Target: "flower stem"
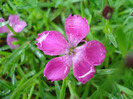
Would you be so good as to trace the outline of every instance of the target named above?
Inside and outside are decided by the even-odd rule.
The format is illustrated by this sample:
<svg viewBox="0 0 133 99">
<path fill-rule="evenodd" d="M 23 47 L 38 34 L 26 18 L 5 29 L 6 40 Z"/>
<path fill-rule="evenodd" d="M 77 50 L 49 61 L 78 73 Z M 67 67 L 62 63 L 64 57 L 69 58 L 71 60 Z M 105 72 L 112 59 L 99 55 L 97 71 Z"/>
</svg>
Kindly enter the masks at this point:
<svg viewBox="0 0 133 99">
<path fill-rule="evenodd" d="M 11 32 L 15 35 L 17 35 L 17 34 L 8 23 L 7 25 L 6 25 Z"/>
<path fill-rule="evenodd" d="M 63 82 L 61 92 L 59 98 L 60 99 L 64 99 L 65 97 L 66 85 L 66 79 L 64 79 Z"/>
</svg>

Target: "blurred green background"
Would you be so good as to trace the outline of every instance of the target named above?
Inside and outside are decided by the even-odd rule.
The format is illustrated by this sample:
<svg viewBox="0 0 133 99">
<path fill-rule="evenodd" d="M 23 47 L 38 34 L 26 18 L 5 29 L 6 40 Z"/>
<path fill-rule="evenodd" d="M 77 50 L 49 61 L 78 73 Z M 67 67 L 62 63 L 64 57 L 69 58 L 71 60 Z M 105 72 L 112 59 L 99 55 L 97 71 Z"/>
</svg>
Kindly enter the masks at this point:
<svg viewBox="0 0 133 99">
<path fill-rule="evenodd" d="M 131 53 L 133 48 L 133 0 L 0 0 L 0 16 L 7 20 L 9 15 L 16 14 L 20 16 L 20 19 L 26 21 L 27 25 L 22 32 L 15 36 L 20 42 L 13 42 L 18 44 L 21 46 L 13 51 L 6 43 L 6 39 L 7 33 L 0 33 L 0 99 L 64 99 L 102 99 L 133 99 L 133 66 L 128 63 L 128 62 L 132 63 L 133 58 Z M 46 79 L 46 77 L 43 77 L 43 71 L 47 62 L 54 57 L 45 55 L 37 48 L 35 39 L 37 38 L 37 34 L 47 30 L 56 30 L 63 34 L 66 38 L 66 35 L 64 29 L 64 24 L 65 20 L 71 12 L 73 14 L 80 15 L 88 20 L 90 27 L 90 31 L 85 39 L 88 41 L 93 40 L 97 40 L 104 44 L 107 51 L 106 57 L 103 63 L 99 66 L 95 67 L 96 71 L 95 76 L 84 85 L 76 80 L 71 69 L 65 81 L 57 81 L 51 82 Z M 111 19 L 107 20 L 102 16 L 102 12 L 105 6 L 107 5 L 113 8 L 113 13 Z"/>
</svg>

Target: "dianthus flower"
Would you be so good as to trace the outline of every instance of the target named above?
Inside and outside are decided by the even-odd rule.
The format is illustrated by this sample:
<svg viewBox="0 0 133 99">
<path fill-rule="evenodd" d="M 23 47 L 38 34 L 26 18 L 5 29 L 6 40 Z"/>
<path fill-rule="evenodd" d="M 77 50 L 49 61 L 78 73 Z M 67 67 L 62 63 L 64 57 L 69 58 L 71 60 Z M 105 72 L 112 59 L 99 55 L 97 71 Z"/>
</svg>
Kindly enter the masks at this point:
<svg viewBox="0 0 133 99">
<path fill-rule="evenodd" d="M 103 44 L 99 42 L 94 40 L 88 42 L 86 41 L 84 42 L 86 43 L 80 46 L 76 47 L 79 43 L 84 41 L 83 38 L 85 38 L 87 35 L 89 31 L 89 26 L 87 20 L 79 15 L 78 16 L 74 15 L 75 16 L 69 15 L 65 22 L 65 31 L 68 39 L 68 43 L 67 41 L 62 34 L 57 31 L 43 31 L 40 35 L 39 33 L 37 39 L 37 44 L 38 48 L 44 52 L 44 54 L 49 55 L 55 56 L 56 55 L 64 55 L 62 56 L 51 59 L 47 64 L 44 70 L 44 77 L 45 75 L 47 79 L 52 81 L 63 80 L 67 75 L 70 69 L 72 63 L 73 65 L 73 72 L 76 79 L 84 84 L 91 78 L 92 78 L 95 72 L 95 70 L 94 66 L 101 64 L 104 60 L 106 53 L 106 52 L 105 48 Z"/>
<path fill-rule="evenodd" d="M 19 20 L 19 16 L 17 15 L 10 15 L 8 19 L 9 23 L 9 24 L 13 29 L 16 33 L 17 33 L 21 32 L 25 26 L 27 26 L 26 22 L 22 20 Z M 12 42 L 15 41 L 19 41 L 17 39 L 13 37 L 14 35 L 7 27 L 5 24 L 4 26 L 0 27 L 0 33 L 8 33 L 7 37 L 6 41 L 7 39 L 7 44 L 13 49 L 19 46 L 20 45 L 13 45 Z M 4 22 L 6 21 L 2 18 L 0 18 L 0 22 Z"/>
</svg>

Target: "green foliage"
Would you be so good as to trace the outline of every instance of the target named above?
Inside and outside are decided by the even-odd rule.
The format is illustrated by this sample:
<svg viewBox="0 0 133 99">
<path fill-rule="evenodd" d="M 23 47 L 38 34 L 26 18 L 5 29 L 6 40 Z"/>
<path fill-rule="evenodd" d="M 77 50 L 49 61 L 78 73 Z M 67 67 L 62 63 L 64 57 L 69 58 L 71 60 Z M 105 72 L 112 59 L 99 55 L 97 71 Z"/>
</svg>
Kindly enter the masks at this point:
<svg viewBox="0 0 133 99">
<path fill-rule="evenodd" d="M 0 18 L 2 17 L 7 21 L 3 22 L 0 22 L 0 27 L 6 25 L 15 35 L 14 37 L 18 39 L 18 42 L 13 42 L 13 44 L 20 44 L 19 48 L 12 50 L 6 43 L 6 33 L 0 33 L 0 99 L 65 99 L 69 98 L 72 99 L 120 99 L 133 99 L 133 69 L 125 66 L 125 56 L 129 51 L 133 49 L 133 1 L 131 0 L 0 0 Z M 43 77 L 43 73 L 46 63 L 51 59 L 55 57 L 49 56 L 43 54 L 43 52 L 39 50 L 35 44 L 37 42 L 35 41 L 37 34 L 47 30 L 56 30 L 63 34 L 66 37 L 64 26 L 65 20 L 70 13 L 78 15 L 78 14 L 87 19 L 90 26 L 90 31 L 86 38 L 87 41 L 92 40 L 97 40 L 104 44 L 107 51 L 106 57 L 103 63 L 99 66 L 95 67 L 96 71 L 95 76 L 85 84 L 78 82 L 75 78 L 71 69 L 66 78 L 62 81 L 57 81 L 51 82 L 46 79 L 46 77 Z M 10 14 L 18 14 L 22 20 L 26 21 L 27 25 L 20 34 L 15 33 L 13 29 L 8 25 L 7 19 Z M 113 13 L 112 18 L 108 20 L 104 19 L 102 15 L 102 11 L 106 5 L 108 5 L 113 8 Z"/>
<path fill-rule="evenodd" d="M 6 22 L 1 22 L 0 24 L 0 28 L 1 27 L 5 25 L 8 24 L 8 21 L 4 21 Z"/>
</svg>

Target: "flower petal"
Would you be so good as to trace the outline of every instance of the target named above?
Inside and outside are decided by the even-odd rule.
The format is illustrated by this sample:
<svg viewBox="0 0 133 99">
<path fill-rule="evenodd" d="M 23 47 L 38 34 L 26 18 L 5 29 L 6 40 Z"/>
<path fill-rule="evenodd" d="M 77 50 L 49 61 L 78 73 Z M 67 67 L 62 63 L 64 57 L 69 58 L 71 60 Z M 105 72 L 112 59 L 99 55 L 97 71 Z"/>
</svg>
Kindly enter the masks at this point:
<svg viewBox="0 0 133 99">
<path fill-rule="evenodd" d="M 48 62 L 44 70 L 44 77 L 45 75 L 47 79 L 52 81 L 63 80 L 67 75 L 70 69 L 71 63 L 71 58 L 67 55 L 63 56 L 55 58 L 54 58 Z"/>
<path fill-rule="evenodd" d="M 69 48 L 68 43 L 62 34 L 57 31 L 45 31 L 40 34 L 37 35 L 40 36 L 36 39 L 37 43 L 36 46 L 37 44 L 38 48 L 44 52 L 44 54 L 51 55 L 56 55 L 65 54 L 69 53 Z"/>
<path fill-rule="evenodd" d="M 8 19 L 10 27 L 11 26 L 12 27 L 19 22 L 19 16 L 17 15 L 10 15 Z"/>
<path fill-rule="evenodd" d="M 93 40 L 88 42 L 87 41 L 86 54 L 87 56 L 87 60 L 91 62 L 94 66 L 96 65 L 100 65 L 104 60 L 106 55 L 106 51 L 104 45 L 101 43 L 97 41 Z"/>
<path fill-rule="evenodd" d="M 78 53 L 77 51 L 72 59 L 73 61 L 73 71 L 74 75 L 77 79 L 79 81 L 84 84 L 93 77 L 93 76 L 95 72 L 94 66 L 85 59 L 85 51 L 78 51 Z"/>
<path fill-rule="evenodd" d="M 22 21 L 19 21 L 15 24 L 14 29 L 15 33 L 16 31 L 17 33 L 22 31 L 25 26 L 27 26 L 26 22 L 21 20 Z"/>
<path fill-rule="evenodd" d="M 9 31 L 9 30 L 6 26 L 5 24 L 4 26 L 0 27 L 0 33 L 8 33 Z M 4 22 L 6 21 L 2 18 L 0 18 L 0 22 Z"/>
<path fill-rule="evenodd" d="M 19 45 L 13 45 L 12 42 L 15 41 L 19 41 L 15 38 L 11 36 L 13 36 L 13 33 L 8 33 L 7 38 L 7 44 L 13 49 L 19 47 Z"/>
<path fill-rule="evenodd" d="M 84 38 L 85 38 L 89 31 L 89 27 L 88 22 L 85 18 L 82 18 L 79 14 L 78 16 L 74 15 L 75 16 L 69 15 L 70 16 L 66 19 L 65 24 L 65 28 L 66 34 L 70 43 L 70 44 L 72 47 L 76 47 L 79 42 Z"/>
</svg>

